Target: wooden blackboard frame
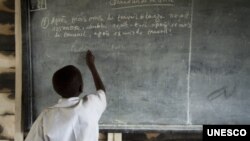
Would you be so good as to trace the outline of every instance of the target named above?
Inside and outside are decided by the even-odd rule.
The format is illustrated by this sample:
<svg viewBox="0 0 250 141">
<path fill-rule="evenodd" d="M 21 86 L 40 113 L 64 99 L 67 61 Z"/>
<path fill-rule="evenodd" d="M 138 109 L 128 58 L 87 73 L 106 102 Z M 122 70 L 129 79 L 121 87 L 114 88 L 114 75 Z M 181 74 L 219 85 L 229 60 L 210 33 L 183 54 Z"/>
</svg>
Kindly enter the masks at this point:
<svg viewBox="0 0 250 141">
<path fill-rule="evenodd" d="M 21 7 L 22 11 L 21 15 L 22 19 L 22 48 L 23 46 L 22 52 L 23 56 L 22 61 L 22 70 L 23 68 L 22 75 L 22 108 L 23 106 L 22 114 L 23 120 L 24 132 L 28 132 L 29 131 L 34 120 L 33 119 L 33 98 L 32 100 L 33 94 L 32 75 L 32 65 L 31 48 L 29 39 L 30 35 L 29 23 L 30 19 L 29 14 L 29 7 L 28 9 L 29 4 L 29 0 L 21 0 Z"/>
</svg>

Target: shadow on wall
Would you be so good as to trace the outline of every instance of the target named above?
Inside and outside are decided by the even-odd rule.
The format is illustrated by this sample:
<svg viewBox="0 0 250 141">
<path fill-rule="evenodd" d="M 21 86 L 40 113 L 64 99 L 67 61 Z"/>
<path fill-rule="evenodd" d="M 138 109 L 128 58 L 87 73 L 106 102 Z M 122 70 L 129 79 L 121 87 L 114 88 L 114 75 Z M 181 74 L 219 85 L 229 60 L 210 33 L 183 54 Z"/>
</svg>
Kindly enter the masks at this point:
<svg viewBox="0 0 250 141">
<path fill-rule="evenodd" d="M 0 86 L 0 92 L 5 93 L 14 93 L 15 87 L 15 73 L 13 72 L 3 72 L 5 73 L 0 73 L 0 79 L 1 77 L 0 82 L 1 85 Z"/>
</svg>

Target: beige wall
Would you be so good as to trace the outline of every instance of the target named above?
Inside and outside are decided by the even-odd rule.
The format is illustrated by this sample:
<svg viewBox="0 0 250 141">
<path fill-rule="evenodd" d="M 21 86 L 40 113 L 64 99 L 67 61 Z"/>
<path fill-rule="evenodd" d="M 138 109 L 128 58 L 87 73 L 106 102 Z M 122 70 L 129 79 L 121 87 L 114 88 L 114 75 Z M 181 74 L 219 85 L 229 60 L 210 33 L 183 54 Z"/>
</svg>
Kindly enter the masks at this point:
<svg viewBox="0 0 250 141">
<path fill-rule="evenodd" d="M 15 15 L 14 0 L 0 0 L 0 140 L 14 140 L 15 132 L 15 40 L 14 21 Z"/>
</svg>

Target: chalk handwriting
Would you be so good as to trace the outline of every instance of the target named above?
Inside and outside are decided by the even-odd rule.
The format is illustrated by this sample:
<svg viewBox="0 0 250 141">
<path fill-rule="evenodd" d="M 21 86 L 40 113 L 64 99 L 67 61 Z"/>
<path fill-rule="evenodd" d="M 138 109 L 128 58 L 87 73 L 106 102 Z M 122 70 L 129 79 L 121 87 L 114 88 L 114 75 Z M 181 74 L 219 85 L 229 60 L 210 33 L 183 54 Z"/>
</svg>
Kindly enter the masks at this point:
<svg viewBox="0 0 250 141">
<path fill-rule="evenodd" d="M 180 12 L 176 13 L 173 12 L 164 14 L 156 13 L 143 12 L 139 13 L 120 13 L 118 14 L 108 13 L 100 15 L 84 15 L 84 13 L 81 13 L 75 16 L 66 16 L 62 15 L 54 16 L 48 16 L 42 17 L 41 22 L 41 27 L 44 32 L 49 32 L 49 35 L 52 35 L 56 38 L 106 38 L 113 37 L 136 36 L 149 36 L 160 35 L 171 36 L 174 31 L 179 30 L 188 30 L 191 28 L 190 17 L 190 11 L 185 11 L 181 13 Z"/>
<path fill-rule="evenodd" d="M 174 0 L 110 0 L 109 3 L 112 8 L 116 10 L 123 9 L 135 8 L 148 7 L 153 7 L 158 6 L 156 7 L 165 6 L 174 6 Z"/>
<path fill-rule="evenodd" d="M 232 90 L 231 90 L 226 86 L 223 87 L 214 91 L 207 96 L 208 100 L 211 101 L 212 101 L 222 96 L 224 96 L 225 99 L 226 97 L 226 99 L 230 97 L 235 93 L 236 93 L 236 86 L 232 87 Z"/>
</svg>

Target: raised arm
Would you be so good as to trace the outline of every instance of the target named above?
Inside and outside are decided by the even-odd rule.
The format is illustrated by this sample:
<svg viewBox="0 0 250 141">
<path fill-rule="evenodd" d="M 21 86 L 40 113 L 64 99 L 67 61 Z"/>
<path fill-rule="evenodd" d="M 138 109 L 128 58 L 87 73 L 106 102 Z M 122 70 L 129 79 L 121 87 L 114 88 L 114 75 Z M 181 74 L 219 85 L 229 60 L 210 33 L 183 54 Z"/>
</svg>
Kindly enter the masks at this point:
<svg viewBox="0 0 250 141">
<path fill-rule="evenodd" d="M 102 91 L 106 92 L 104 85 L 102 81 L 96 68 L 94 60 L 95 60 L 95 59 L 91 51 L 88 50 L 86 54 L 86 62 L 90 70 L 93 77 L 96 89 L 97 90 L 104 90 Z"/>
</svg>

